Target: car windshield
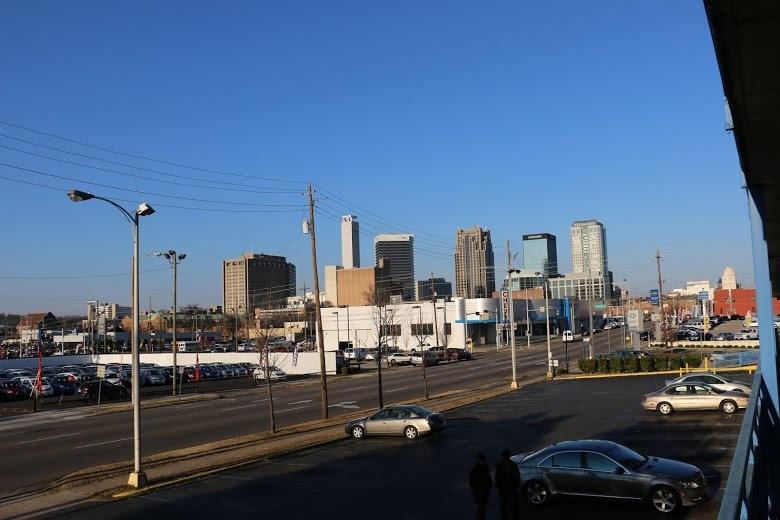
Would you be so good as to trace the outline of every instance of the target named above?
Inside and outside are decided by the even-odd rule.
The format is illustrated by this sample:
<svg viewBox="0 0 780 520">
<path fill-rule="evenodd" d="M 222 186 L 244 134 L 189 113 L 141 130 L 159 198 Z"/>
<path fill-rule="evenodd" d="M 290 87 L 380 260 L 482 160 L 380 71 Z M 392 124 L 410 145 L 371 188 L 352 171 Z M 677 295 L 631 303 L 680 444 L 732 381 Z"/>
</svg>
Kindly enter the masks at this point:
<svg viewBox="0 0 780 520">
<path fill-rule="evenodd" d="M 606 454 L 626 467 L 630 469 L 636 469 L 644 465 L 648 458 L 621 445 L 616 445 L 605 453 Z"/>
</svg>

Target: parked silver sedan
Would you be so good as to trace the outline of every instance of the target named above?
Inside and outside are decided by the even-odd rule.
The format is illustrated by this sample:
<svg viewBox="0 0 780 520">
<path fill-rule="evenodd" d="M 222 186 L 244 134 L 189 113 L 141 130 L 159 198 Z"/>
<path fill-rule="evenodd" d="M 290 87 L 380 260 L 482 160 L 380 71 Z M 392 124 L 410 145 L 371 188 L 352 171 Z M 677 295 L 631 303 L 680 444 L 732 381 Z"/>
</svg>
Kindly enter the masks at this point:
<svg viewBox="0 0 780 520">
<path fill-rule="evenodd" d="M 675 379 L 666 381 L 666 385 L 679 384 L 699 384 L 703 383 L 707 385 L 721 390 L 742 392 L 750 396 L 751 392 L 751 384 L 739 381 L 731 380 L 725 377 L 709 372 L 702 373 L 691 373 Z"/>
<path fill-rule="evenodd" d="M 412 405 L 398 405 L 383 408 L 371 416 L 352 420 L 346 423 L 345 428 L 346 433 L 356 439 L 362 439 L 369 435 L 402 435 L 408 439 L 412 440 L 417 438 L 445 428 L 446 421 L 443 415 L 420 406 Z"/>
<path fill-rule="evenodd" d="M 705 384 L 671 384 L 660 390 L 645 395 L 640 405 L 647 410 L 656 410 L 665 416 L 675 411 L 698 410 L 720 410 L 727 414 L 732 414 L 739 410 L 747 407 L 749 398 L 745 393 L 721 390 Z"/>
</svg>

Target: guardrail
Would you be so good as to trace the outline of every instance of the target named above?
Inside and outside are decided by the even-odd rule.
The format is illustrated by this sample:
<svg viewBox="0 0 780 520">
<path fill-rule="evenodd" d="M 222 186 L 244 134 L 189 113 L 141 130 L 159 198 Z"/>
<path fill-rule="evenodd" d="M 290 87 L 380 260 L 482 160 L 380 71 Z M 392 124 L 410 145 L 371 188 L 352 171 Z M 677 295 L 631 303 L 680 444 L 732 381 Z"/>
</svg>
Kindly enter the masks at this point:
<svg viewBox="0 0 780 520">
<path fill-rule="evenodd" d="M 780 511 L 780 478 L 778 474 L 780 448 L 777 441 L 780 435 L 780 423 L 760 370 L 757 370 L 753 383 L 753 391 L 744 418 L 718 516 L 719 520 L 743 520 L 777 518 Z"/>
</svg>

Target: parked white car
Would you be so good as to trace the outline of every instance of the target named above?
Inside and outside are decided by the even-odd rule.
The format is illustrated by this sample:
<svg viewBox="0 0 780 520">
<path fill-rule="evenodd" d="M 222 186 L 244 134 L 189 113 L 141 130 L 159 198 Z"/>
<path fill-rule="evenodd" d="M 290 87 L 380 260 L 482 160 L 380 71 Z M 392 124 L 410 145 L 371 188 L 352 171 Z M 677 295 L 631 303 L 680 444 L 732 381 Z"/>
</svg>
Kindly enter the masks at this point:
<svg viewBox="0 0 780 520">
<path fill-rule="evenodd" d="M 388 355 L 385 359 L 388 365 L 392 366 L 410 364 L 412 359 L 411 353 L 397 352 Z"/>
<path fill-rule="evenodd" d="M 362 361 L 366 360 L 368 354 L 368 350 L 366 348 L 359 347 L 355 348 L 348 348 L 344 350 L 344 357 L 349 360 Z"/>
<path fill-rule="evenodd" d="M 709 372 L 703 373 L 690 373 L 678 378 L 666 381 L 666 386 L 685 383 L 696 384 L 704 383 L 719 390 L 740 392 L 751 395 L 751 384 L 739 381 L 731 380 L 725 377 Z"/>
<path fill-rule="evenodd" d="M 282 370 L 278 367 L 274 366 L 270 366 L 268 370 L 270 381 L 283 381 L 287 379 L 287 374 Z M 265 375 L 266 371 L 264 367 L 257 367 L 253 372 L 253 376 L 256 382 L 265 381 Z"/>
</svg>

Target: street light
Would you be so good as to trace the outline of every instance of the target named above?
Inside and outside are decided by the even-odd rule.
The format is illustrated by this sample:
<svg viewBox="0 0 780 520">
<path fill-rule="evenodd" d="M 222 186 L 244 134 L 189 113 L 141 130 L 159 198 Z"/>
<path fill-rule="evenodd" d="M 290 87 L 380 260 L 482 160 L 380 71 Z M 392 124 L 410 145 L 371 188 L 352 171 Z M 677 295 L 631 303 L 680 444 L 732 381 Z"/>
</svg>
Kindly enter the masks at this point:
<svg viewBox="0 0 780 520">
<path fill-rule="evenodd" d="M 548 368 L 546 376 L 548 380 L 553 380 L 551 345 L 550 341 L 549 304 L 548 296 L 549 286 L 547 274 L 545 272 L 544 275 L 545 310 L 546 322 L 546 335 Z M 542 273 L 534 273 L 538 275 Z"/>
<path fill-rule="evenodd" d="M 129 476 L 128 485 L 137 488 L 145 487 L 147 478 L 141 467 L 141 436 L 140 413 L 140 385 L 139 322 L 140 318 L 139 277 L 139 221 L 140 217 L 152 215 L 155 211 L 148 203 L 142 203 L 132 212 L 109 199 L 78 190 L 71 190 L 67 195 L 74 202 L 81 202 L 93 199 L 101 200 L 110 204 L 119 210 L 131 225 L 133 240 L 133 292 L 132 296 L 133 304 L 132 353 L 132 364 L 131 369 L 132 387 L 131 391 L 133 407 L 134 470 Z"/>
<path fill-rule="evenodd" d="M 172 377 L 172 395 L 176 396 L 177 362 L 177 347 L 176 343 L 177 321 L 177 266 L 182 260 L 186 258 L 186 254 L 179 254 L 174 250 L 170 250 L 166 252 L 154 252 L 155 256 L 166 258 L 172 265 L 173 277 L 173 317 L 172 324 L 173 328 L 172 339 L 172 350 L 173 354 L 172 363 L 173 372 Z"/>
<path fill-rule="evenodd" d="M 511 269 L 507 269 L 507 292 L 510 329 L 510 345 L 511 353 L 512 375 L 510 386 L 513 390 L 518 388 L 516 369 L 516 342 L 515 333 L 514 310 L 514 304 L 513 291 L 511 279 L 511 275 L 518 270 Z"/>
</svg>

